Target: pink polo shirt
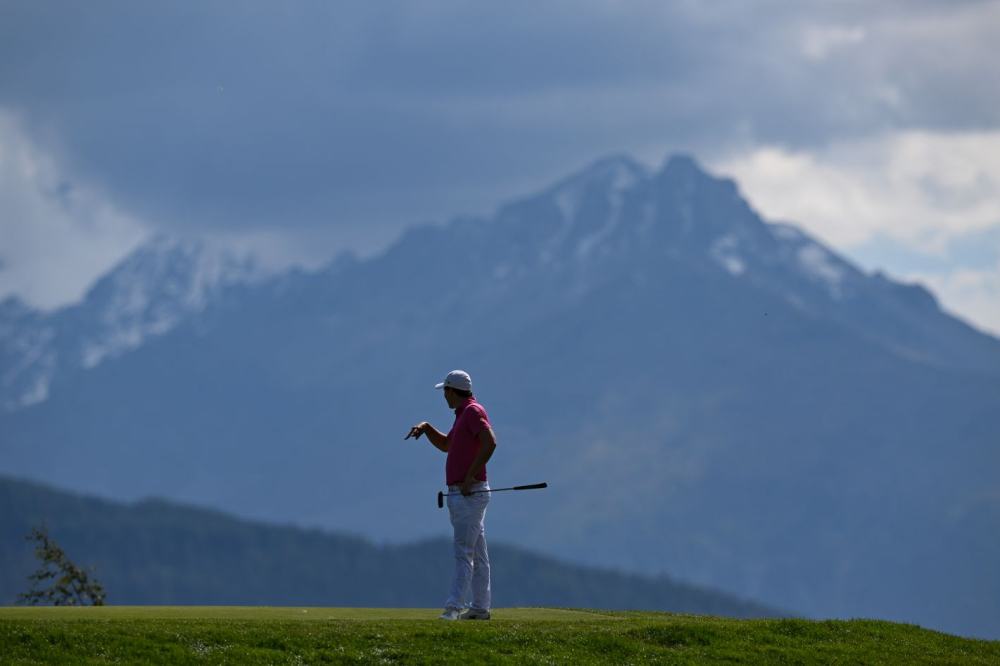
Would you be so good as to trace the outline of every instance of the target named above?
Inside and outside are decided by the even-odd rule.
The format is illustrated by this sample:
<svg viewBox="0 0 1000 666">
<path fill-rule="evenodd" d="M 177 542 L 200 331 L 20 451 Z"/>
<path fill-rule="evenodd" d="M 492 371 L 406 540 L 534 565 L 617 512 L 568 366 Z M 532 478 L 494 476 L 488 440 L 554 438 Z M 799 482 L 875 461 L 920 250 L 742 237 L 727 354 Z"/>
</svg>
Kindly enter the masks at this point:
<svg viewBox="0 0 1000 666">
<path fill-rule="evenodd" d="M 480 449 L 479 434 L 484 430 L 491 427 L 485 409 L 471 396 L 455 409 L 456 418 L 453 427 L 448 434 L 449 446 L 446 461 L 446 481 L 448 485 L 461 484 L 465 479 Z M 475 476 L 476 480 L 483 481 L 487 480 L 486 466 Z"/>
</svg>

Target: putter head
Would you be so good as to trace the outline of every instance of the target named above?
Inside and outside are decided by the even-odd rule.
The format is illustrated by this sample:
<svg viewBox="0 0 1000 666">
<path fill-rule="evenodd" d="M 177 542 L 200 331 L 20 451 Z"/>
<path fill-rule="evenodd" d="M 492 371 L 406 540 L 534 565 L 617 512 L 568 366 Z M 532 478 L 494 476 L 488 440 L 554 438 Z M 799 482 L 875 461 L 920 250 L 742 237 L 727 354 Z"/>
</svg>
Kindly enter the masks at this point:
<svg viewBox="0 0 1000 666">
<path fill-rule="evenodd" d="M 438 508 L 443 508 L 443 501 L 444 493 L 439 491 L 437 499 Z"/>
</svg>

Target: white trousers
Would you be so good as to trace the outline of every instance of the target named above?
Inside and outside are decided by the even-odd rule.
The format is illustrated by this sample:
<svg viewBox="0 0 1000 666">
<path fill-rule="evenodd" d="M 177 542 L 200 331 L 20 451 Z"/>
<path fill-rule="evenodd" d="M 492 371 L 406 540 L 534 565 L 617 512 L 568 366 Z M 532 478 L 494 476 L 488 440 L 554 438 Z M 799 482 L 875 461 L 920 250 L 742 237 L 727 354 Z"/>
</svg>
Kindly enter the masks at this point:
<svg viewBox="0 0 1000 666">
<path fill-rule="evenodd" d="M 484 531 L 484 519 L 491 493 L 485 492 L 469 496 L 450 495 L 447 502 L 454 533 L 453 545 L 455 564 L 450 595 L 445 607 L 466 609 L 465 600 L 471 583 L 472 593 L 471 608 L 478 611 L 490 610 L 490 567 Z M 473 491 L 490 490 L 487 482 L 477 482 L 471 486 Z M 457 486 L 450 486 L 449 493 L 460 493 Z"/>
</svg>

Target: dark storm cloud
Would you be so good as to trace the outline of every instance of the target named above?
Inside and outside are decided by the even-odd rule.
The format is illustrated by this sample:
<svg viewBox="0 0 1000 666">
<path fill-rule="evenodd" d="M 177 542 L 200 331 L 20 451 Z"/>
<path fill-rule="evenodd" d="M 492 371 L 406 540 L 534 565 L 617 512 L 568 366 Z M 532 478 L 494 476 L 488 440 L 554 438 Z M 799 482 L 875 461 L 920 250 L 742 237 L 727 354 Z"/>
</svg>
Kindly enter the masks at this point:
<svg viewBox="0 0 1000 666">
<path fill-rule="evenodd" d="M 916 124 L 943 129 L 996 126 L 997 114 L 996 61 L 981 58 L 987 29 L 975 26 L 978 3 L 808 3 L 673 3 L 557 2 L 542 3 L 358 2 L 37 3 L 4 3 L 0 9 L 0 106 L 16 112 L 38 141 L 61 154 L 71 169 L 104 185 L 123 206 L 159 224 L 222 228 L 249 225 L 396 225 L 496 203 L 500 197 L 608 152 L 684 149 L 707 155 L 742 141 L 805 145 Z"/>
</svg>

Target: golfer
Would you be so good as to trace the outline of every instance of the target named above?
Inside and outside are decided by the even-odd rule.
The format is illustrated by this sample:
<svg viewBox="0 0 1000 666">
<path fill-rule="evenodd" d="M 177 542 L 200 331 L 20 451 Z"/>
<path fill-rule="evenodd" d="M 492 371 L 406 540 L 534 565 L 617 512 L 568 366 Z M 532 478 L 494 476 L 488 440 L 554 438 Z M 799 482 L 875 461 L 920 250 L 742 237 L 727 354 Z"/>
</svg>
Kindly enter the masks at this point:
<svg viewBox="0 0 1000 666">
<path fill-rule="evenodd" d="M 484 531 L 484 517 L 490 498 L 486 466 L 496 447 L 497 442 L 486 412 L 473 396 L 471 378 L 465 371 L 456 370 L 449 373 L 443 382 L 434 387 L 443 390 L 448 406 L 455 410 L 455 421 L 447 435 L 434 428 L 430 423 L 422 422 L 412 427 L 407 439 L 425 434 L 433 445 L 446 454 L 446 480 L 449 492 L 448 507 L 454 534 L 455 569 L 452 579 L 450 595 L 440 620 L 490 620 L 490 567 Z M 472 589 L 471 605 L 465 613 L 465 601 L 470 584 Z"/>
</svg>

